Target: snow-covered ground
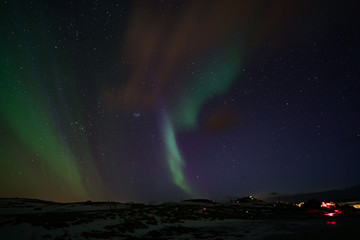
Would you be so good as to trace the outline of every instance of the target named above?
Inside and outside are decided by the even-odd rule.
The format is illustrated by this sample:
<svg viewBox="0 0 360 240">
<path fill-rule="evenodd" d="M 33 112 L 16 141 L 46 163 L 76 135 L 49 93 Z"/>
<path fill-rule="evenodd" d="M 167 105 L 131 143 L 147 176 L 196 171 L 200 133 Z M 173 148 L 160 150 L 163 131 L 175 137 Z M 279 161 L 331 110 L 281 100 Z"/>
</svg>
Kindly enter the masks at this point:
<svg viewBox="0 0 360 240">
<path fill-rule="evenodd" d="M 279 217 L 277 212 L 272 211 L 267 204 L 253 206 L 246 204 L 242 206 L 230 205 L 222 205 L 180 204 L 176 203 L 155 205 L 108 203 L 92 203 L 94 202 L 64 204 L 26 199 L 0 199 L 0 239 L 127 239 L 250 239 L 355 239 L 359 239 L 357 232 L 360 226 L 360 219 L 358 215 L 334 218 L 312 217 L 290 214 Z"/>
</svg>

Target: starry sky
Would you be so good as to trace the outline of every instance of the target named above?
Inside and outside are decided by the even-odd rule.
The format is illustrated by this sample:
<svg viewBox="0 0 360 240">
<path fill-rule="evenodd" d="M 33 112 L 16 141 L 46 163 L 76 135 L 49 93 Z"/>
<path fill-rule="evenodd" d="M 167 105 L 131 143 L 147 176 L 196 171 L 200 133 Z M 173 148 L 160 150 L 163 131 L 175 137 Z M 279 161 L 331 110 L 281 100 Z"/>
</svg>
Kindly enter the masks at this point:
<svg viewBox="0 0 360 240">
<path fill-rule="evenodd" d="M 2 0 L 0 4 L 0 197 L 26 197 L 65 202 L 72 201 L 119 201 L 152 202 L 175 201 L 190 198 L 207 198 L 223 200 L 233 196 L 252 195 L 265 198 L 271 194 L 291 194 L 349 187 L 360 183 L 360 29 L 355 2 L 339 1 L 262 0 L 186 1 L 112 1 L 40 1 Z"/>
</svg>

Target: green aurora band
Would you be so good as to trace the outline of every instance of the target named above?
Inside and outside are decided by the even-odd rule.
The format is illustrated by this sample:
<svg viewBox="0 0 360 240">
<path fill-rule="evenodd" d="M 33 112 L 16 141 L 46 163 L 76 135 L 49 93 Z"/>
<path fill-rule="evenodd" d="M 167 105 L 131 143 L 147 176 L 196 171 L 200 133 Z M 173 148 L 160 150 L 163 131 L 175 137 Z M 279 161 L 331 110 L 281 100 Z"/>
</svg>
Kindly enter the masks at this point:
<svg viewBox="0 0 360 240">
<path fill-rule="evenodd" d="M 217 59 L 209 62 L 211 63 L 204 67 L 206 74 L 197 76 L 178 100 L 178 103 L 170 115 L 171 117 L 171 122 L 167 117 L 165 121 L 164 128 L 167 151 L 167 160 L 174 183 L 187 193 L 191 193 L 190 188 L 186 181 L 183 171 L 185 164 L 183 157 L 179 154 L 179 149 L 176 143 L 175 135 L 175 131 L 188 130 L 188 129 L 193 130 L 197 128 L 198 124 L 198 117 L 204 104 L 212 97 L 224 94 L 230 87 L 239 74 L 241 69 L 240 67 L 239 50 L 236 44 L 226 45 L 226 49 L 219 52 Z"/>
<path fill-rule="evenodd" d="M 173 178 L 174 183 L 184 191 L 188 193 L 192 192 L 188 184 L 186 183 L 184 175 L 182 171 L 182 169 L 185 165 L 183 158 L 180 153 L 176 140 L 173 127 L 172 126 L 167 116 L 165 116 L 164 119 L 164 135 L 167 151 L 167 155 L 166 157 L 168 164 L 170 170 Z"/>
<path fill-rule="evenodd" d="M 198 124 L 197 122 L 199 114 L 204 104 L 210 99 L 215 96 L 219 96 L 225 93 L 231 86 L 240 73 L 241 67 L 239 56 L 239 50 L 231 43 L 226 49 L 217 54 L 218 57 L 212 61 L 209 61 L 208 65 L 203 67 L 204 71 L 204 74 L 200 74 L 195 78 L 187 89 L 179 99 L 174 111 L 171 112 L 172 120 L 176 129 L 177 130 L 196 129 Z"/>
<path fill-rule="evenodd" d="M 15 176 L 1 176 L 1 188 L 10 195 L 12 192 L 17 193 L 16 189 L 20 189 L 31 197 L 39 193 L 43 199 L 54 199 L 62 201 L 85 200 L 89 199 L 89 192 L 100 193 L 92 183 L 87 183 L 85 179 L 82 179 L 82 175 L 86 176 L 91 168 L 92 158 L 86 142 L 86 136 L 82 136 L 80 131 L 71 133 L 70 143 L 63 140 L 66 135 L 66 130 L 61 123 L 61 119 L 77 119 L 80 125 L 82 121 L 79 114 L 68 116 L 69 112 L 59 117 L 45 90 L 50 87 L 41 83 L 38 71 L 40 67 L 46 67 L 38 64 L 25 53 L 31 43 L 22 44 L 23 49 L 17 50 L 18 48 L 9 46 L 5 50 L 3 42 L 0 42 L 0 47 L 2 54 L 0 61 L 0 94 L 1 98 L 0 105 L 0 115 L 1 131 L 6 134 L 8 141 L 0 144 L 4 147 L 0 150 L 1 166 L 9 172 L 13 172 Z M 77 104 L 72 96 L 71 89 L 67 89 L 67 95 L 59 94 L 57 102 L 71 101 L 72 109 L 77 108 Z M 46 69 L 43 73 L 53 78 L 53 82 L 58 81 L 56 63 L 52 62 L 50 66 L 51 74 Z M 87 159 L 90 167 L 80 168 L 77 160 L 80 156 Z M 49 60 L 55 58 L 44 53 L 39 56 L 47 56 Z M 98 181 L 97 175 L 92 173 L 94 181 Z M 20 59 L 16 59 L 10 56 L 24 56 Z M 10 54 L 11 50 L 20 52 Z M 11 184 L 5 184 L 11 178 Z M 78 158 L 75 154 L 75 147 Z"/>
</svg>

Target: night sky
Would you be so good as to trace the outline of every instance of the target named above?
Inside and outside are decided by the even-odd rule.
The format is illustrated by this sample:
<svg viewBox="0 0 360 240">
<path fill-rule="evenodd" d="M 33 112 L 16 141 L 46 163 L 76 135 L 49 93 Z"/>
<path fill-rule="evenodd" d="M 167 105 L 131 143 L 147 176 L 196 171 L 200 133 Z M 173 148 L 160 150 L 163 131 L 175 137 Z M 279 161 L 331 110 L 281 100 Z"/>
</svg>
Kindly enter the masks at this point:
<svg viewBox="0 0 360 240">
<path fill-rule="evenodd" d="M 189 198 L 207 198 L 223 200 L 229 197 L 250 195 L 265 197 L 271 193 L 288 194 L 339 189 L 360 184 L 360 26 L 356 1 L 266 1 L 254 0 L 212 1 L 32 1 L 1 0 L 0 8 L 0 197 L 24 197 L 58 201 L 120 201 L 151 202 L 176 201 Z"/>
</svg>

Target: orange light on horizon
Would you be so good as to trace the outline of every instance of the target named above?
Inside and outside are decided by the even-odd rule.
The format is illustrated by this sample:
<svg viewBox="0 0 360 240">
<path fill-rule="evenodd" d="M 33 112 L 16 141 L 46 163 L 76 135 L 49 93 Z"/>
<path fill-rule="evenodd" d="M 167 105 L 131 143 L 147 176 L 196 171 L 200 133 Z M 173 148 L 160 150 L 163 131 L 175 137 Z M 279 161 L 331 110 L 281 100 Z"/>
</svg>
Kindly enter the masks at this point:
<svg viewBox="0 0 360 240">
<path fill-rule="evenodd" d="M 360 209 L 360 204 L 355 204 L 351 206 L 354 207 L 356 209 Z"/>
</svg>

